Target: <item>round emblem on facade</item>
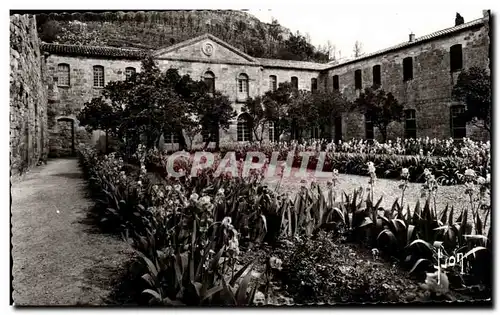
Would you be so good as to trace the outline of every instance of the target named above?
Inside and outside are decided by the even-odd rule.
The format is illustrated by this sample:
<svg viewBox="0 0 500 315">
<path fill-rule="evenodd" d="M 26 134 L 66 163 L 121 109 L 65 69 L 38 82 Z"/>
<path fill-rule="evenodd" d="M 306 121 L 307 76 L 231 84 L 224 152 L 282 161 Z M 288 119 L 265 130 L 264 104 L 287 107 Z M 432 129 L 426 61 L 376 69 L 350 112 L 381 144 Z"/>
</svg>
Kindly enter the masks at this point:
<svg viewBox="0 0 500 315">
<path fill-rule="evenodd" d="M 211 56 L 213 53 L 214 48 L 212 44 L 210 43 L 205 43 L 202 48 L 203 53 L 208 56 Z"/>
</svg>

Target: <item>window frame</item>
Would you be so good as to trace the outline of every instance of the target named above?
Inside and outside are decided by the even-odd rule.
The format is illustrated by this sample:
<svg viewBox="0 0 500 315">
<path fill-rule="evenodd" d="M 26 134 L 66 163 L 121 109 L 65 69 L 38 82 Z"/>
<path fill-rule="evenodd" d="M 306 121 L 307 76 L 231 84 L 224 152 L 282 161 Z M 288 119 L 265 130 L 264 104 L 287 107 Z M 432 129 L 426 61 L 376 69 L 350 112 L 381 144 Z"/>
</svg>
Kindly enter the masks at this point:
<svg viewBox="0 0 500 315">
<path fill-rule="evenodd" d="M 237 141 L 240 142 L 252 141 L 252 137 L 251 118 L 248 114 L 243 113 L 238 116 L 237 121 Z"/>
<path fill-rule="evenodd" d="M 127 80 L 131 77 L 136 74 L 136 68 L 134 67 L 126 67 L 125 70 L 125 79 Z M 129 72 L 133 72 L 131 73 L 129 75 Z"/>
<path fill-rule="evenodd" d="M 241 73 L 238 75 L 237 84 L 237 93 L 238 97 L 237 97 L 239 101 L 246 100 L 249 98 L 249 78 L 247 74 L 245 73 Z"/>
<path fill-rule="evenodd" d="M 451 46 L 449 51 L 450 57 L 450 72 L 460 72 L 463 68 L 463 49 L 461 44 L 457 44 L 452 46 Z"/>
<path fill-rule="evenodd" d="M 270 75 L 269 78 L 269 90 L 272 91 L 276 91 L 277 89 L 277 76 L 275 75 Z"/>
<path fill-rule="evenodd" d="M 372 67 L 372 83 L 374 87 L 378 87 L 381 86 L 381 65 L 377 64 Z"/>
<path fill-rule="evenodd" d="M 467 137 L 467 122 L 466 122 L 464 117 L 455 117 L 458 115 L 454 115 L 454 111 L 456 111 L 460 112 L 459 115 L 464 113 L 466 109 L 464 105 L 452 105 L 450 108 L 450 125 L 451 137 L 456 140 L 460 140 L 464 137 Z M 462 119 L 463 119 L 463 123 L 461 124 L 464 126 L 455 126 L 455 122 L 457 118 Z M 455 136 L 457 130 L 463 130 L 463 135 L 461 132 L 461 136 Z"/>
<path fill-rule="evenodd" d="M 209 93 L 213 94 L 215 91 L 215 74 L 211 71 L 206 71 L 203 76 L 203 80 L 207 87 Z"/>
<path fill-rule="evenodd" d="M 361 69 L 356 69 L 354 75 L 355 86 L 355 90 L 361 90 L 362 88 L 362 73 Z"/>
<path fill-rule="evenodd" d="M 410 81 L 414 79 L 413 62 L 413 57 L 410 56 L 403 59 L 403 81 L 405 82 Z"/>
<path fill-rule="evenodd" d="M 100 65 L 94 65 L 93 68 L 93 87 L 96 88 L 104 88 L 105 84 L 105 74 L 104 67 Z M 96 76 L 96 71 L 102 71 L 101 74 L 102 74 L 101 78 L 99 77 L 99 73 L 97 73 L 97 78 Z M 102 80 L 102 85 L 100 85 L 101 83 L 100 79 Z M 97 86 L 96 84 L 96 80 L 97 79 Z"/>
<path fill-rule="evenodd" d="M 311 92 L 313 92 L 317 91 L 318 87 L 317 82 L 317 78 L 311 78 Z"/>
<path fill-rule="evenodd" d="M 414 109 L 406 109 L 404 112 L 405 122 L 405 126 L 404 133 L 405 139 L 416 139 L 417 137 L 417 133 L 416 114 L 416 110 Z M 409 128 L 408 123 L 409 122 L 413 122 L 414 126 Z"/>
<path fill-rule="evenodd" d="M 334 90 L 340 90 L 339 77 L 339 75 L 334 75 L 332 78 L 333 91 Z"/>
<path fill-rule="evenodd" d="M 71 68 L 69 64 L 65 63 L 59 63 L 57 66 L 57 75 L 58 81 L 57 83 L 58 87 L 69 87 L 71 82 L 70 79 L 70 72 Z M 61 78 L 63 78 L 62 72 L 60 68 L 62 67 L 66 67 L 68 69 L 64 71 L 65 82 L 66 80 L 67 82 L 67 84 L 63 84 Z"/>
<path fill-rule="evenodd" d="M 298 78 L 299 77 L 293 76 L 291 78 L 291 84 L 293 88 L 298 89 L 299 84 L 298 81 L 299 81 Z"/>
</svg>

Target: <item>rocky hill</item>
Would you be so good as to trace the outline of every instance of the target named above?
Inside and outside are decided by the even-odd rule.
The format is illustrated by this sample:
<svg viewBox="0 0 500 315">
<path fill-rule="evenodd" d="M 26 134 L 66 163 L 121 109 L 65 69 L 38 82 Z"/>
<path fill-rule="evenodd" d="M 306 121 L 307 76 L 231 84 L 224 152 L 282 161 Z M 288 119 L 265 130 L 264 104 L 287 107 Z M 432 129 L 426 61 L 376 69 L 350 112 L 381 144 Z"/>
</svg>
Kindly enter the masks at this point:
<svg viewBox="0 0 500 315">
<path fill-rule="evenodd" d="M 294 34 L 288 29 L 282 26 L 276 20 L 271 23 L 263 23 L 252 15 L 242 11 L 226 10 L 215 10 L 179 11 L 98 12 L 100 13 L 85 12 L 37 14 L 37 24 L 40 37 L 43 41 L 58 43 L 86 45 L 102 45 L 119 47 L 155 49 L 172 45 L 208 32 L 218 37 L 254 57 L 274 58 L 319 61 L 326 61 L 324 54 L 318 52 L 311 44 L 306 54 L 300 52 L 295 55 L 290 53 L 289 46 L 293 45 L 292 50 L 296 49 L 297 37 L 291 44 L 289 39 L 300 35 Z"/>
</svg>

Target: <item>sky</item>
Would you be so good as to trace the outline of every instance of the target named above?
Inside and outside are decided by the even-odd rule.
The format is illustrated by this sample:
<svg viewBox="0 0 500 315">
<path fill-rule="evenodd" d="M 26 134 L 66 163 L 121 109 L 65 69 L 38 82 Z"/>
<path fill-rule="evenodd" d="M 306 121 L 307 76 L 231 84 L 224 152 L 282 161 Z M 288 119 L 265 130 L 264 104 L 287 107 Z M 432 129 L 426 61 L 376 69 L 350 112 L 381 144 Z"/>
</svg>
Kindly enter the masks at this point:
<svg viewBox="0 0 500 315">
<path fill-rule="evenodd" d="M 414 32 L 416 38 L 447 28 L 454 26 L 456 13 L 460 13 L 466 22 L 482 17 L 482 9 L 491 9 L 492 1 L 475 0 L 471 1 L 431 1 L 427 0 L 405 1 L 344 1 L 340 4 L 331 2 L 315 5 L 287 5 L 275 5 L 270 8 L 251 8 L 247 11 L 264 22 L 270 23 L 272 18 L 276 18 L 281 25 L 288 28 L 293 32 L 298 31 L 302 34 L 308 33 L 311 39 L 311 43 L 316 46 L 326 44 L 329 40 L 340 53 L 342 58 L 352 58 L 354 43 L 359 40 L 362 44 L 362 52 L 369 53 L 408 41 L 410 32 Z"/>
</svg>

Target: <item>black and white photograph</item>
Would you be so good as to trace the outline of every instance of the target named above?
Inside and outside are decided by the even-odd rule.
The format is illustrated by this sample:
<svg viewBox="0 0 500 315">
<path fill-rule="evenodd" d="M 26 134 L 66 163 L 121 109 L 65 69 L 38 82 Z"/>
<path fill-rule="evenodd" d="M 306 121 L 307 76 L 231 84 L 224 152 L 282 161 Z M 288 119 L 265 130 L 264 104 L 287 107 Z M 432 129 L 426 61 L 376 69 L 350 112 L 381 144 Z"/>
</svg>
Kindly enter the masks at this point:
<svg viewBox="0 0 500 315">
<path fill-rule="evenodd" d="M 40 306 L 199 307 L 210 307 L 329 306 L 493 306 L 493 238 L 492 179 L 494 24 L 496 12 L 483 1 L 432 3 L 392 2 L 395 6 L 367 3 L 309 4 L 253 8 L 171 8 L 167 2 L 153 10 L 137 9 L 79 10 L 10 10 L 10 221 L 10 307 Z"/>
</svg>

